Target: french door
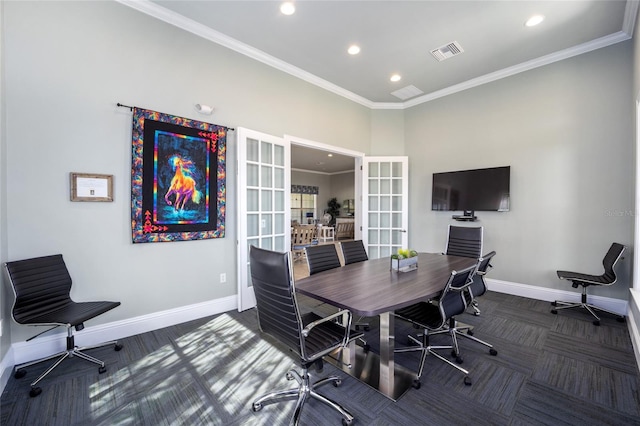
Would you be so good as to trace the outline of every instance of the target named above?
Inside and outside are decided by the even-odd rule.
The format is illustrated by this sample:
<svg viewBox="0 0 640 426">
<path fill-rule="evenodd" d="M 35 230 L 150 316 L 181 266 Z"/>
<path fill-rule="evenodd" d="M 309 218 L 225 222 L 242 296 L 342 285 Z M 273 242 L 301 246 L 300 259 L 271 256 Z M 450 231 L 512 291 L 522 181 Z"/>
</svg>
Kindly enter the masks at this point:
<svg viewBox="0 0 640 426">
<path fill-rule="evenodd" d="M 243 128 L 237 128 L 238 166 L 237 192 L 238 218 L 238 243 L 237 247 L 238 269 L 238 310 L 242 311 L 254 307 L 256 303 L 250 275 L 249 248 L 252 245 L 262 248 L 283 252 L 290 251 L 290 144 L 282 138 Z"/>
<path fill-rule="evenodd" d="M 397 252 L 401 248 L 408 248 L 408 157 L 397 156 L 391 157 L 365 157 L 363 158 L 362 177 L 362 200 L 363 214 L 362 219 L 363 229 L 362 238 L 370 259 L 386 257 Z"/>
</svg>

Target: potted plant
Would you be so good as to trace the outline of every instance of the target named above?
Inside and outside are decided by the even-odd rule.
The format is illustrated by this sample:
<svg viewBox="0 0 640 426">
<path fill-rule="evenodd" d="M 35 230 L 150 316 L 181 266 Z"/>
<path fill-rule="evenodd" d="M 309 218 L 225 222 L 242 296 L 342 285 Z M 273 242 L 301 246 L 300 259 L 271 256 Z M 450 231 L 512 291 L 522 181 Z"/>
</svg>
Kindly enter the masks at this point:
<svg viewBox="0 0 640 426">
<path fill-rule="evenodd" d="M 413 270 L 417 268 L 418 258 L 418 254 L 415 250 L 405 249 L 398 249 L 397 254 L 391 255 L 391 269 L 396 270 L 401 272 L 405 272 Z"/>
<path fill-rule="evenodd" d="M 337 216 L 338 218 L 341 206 L 337 201 L 337 198 L 334 197 L 329 200 L 327 204 L 328 207 L 325 212 L 331 214 L 332 218 L 330 224 L 331 226 L 335 225 L 336 218 Z"/>
</svg>

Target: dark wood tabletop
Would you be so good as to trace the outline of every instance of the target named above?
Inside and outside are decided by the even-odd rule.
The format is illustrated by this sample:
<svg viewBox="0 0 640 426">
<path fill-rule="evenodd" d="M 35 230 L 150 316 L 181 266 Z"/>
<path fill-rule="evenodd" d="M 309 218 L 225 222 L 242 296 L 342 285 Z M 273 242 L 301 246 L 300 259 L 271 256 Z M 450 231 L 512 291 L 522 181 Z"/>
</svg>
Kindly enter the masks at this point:
<svg viewBox="0 0 640 426">
<path fill-rule="evenodd" d="M 476 264 L 477 260 L 470 258 L 430 253 L 419 253 L 418 269 L 407 272 L 390 271 L 390 258 L 375 259 L 352 264 L 322 272 L 296 281 L 296 291 L 306 295 L 341 308 L 350 310 L 357 315 L 372 316 L 395 310 L 438 295 L 443 289 L 452 270 L 461 270 Z"/>
</svg>

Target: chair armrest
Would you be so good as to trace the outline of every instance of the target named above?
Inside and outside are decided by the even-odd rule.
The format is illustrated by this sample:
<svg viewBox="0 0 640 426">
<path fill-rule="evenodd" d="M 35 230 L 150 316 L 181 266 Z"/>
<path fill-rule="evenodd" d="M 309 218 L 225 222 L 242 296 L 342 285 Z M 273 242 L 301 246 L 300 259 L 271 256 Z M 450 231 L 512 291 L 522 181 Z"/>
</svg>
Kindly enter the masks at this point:
<svg viewBox="0 0 640 426">
<path fill-rule="evenodd" d="M 312 329 L 318 325 L 322 323 L 330 321 L 342 315 L 347 314 L 349 319 L 348 322 L 350 327 L 352 313 L 350 311 L 345 309 L 346 310 L 341 310 L 335 313 L 323 318 L 319 320 L 314 321 L 308 324 L 302 331 L 303 336 L 307 337 Z M 350 328 L 345 326 L 346 329 Z"/>
<path fill-rule="evenodd" d="M 350 328 L 352 320 L 352 314 L 349 310 L 341 310 L 333 314 L 323 318 L 319 320 L 314 321 L 310 323 L 302 330 L 302 334 L 305 339 L 309 334 L 313 328 L 323 323 L 331 321 L 338 317 L 346 314 L 348 319 L 346 325 L 342 325 L 345 330 L 345 334 L 343 338 L 342 346 L 346 346 L 349 341 Z"/>
</svg>

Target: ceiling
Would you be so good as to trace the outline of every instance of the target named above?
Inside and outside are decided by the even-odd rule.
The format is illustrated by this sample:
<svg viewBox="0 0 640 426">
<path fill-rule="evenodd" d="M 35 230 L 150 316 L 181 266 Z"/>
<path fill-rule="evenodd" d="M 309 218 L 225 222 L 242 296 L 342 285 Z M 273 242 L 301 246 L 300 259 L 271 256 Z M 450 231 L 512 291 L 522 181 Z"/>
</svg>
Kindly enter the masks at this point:
<svg viewBox="0 0 640 426">
<path fill-rule="evenodd" d="M 395 0 L 379 1 L 296 0 L 296 12 L 289 17 L 279 12 L 281 1 L 133 0 L 117 0 L 126 5 L 210 40 L 373 109 L 403 109 L 520 72 L 623 41 L 631 37 L 638 8 L 638 0 L 506 1 L 475 0 L 471 1 L 405 1 Z M 333 169 L 327 162 L 326 151 L 319 157 L 313 151 L 292 154 L 296 168 L 315 167 L 312 169 L 330 173 L 341 171 L 344 163 Z M 456 41 L 464 52 L 438 62 L 429 52 Z M 534 14 L 544 14 L 545 20 L 536 27 L 525 27 L 524 22 Z M 391 93 L 413 87 L 416 92 L 400 99 Z M 348 55 L 347 48 L 356 42 L 362 50 L 358 55 Z M 403 78 L 396 83 L 389 80 L 394 72 Z"/>
</svg>

